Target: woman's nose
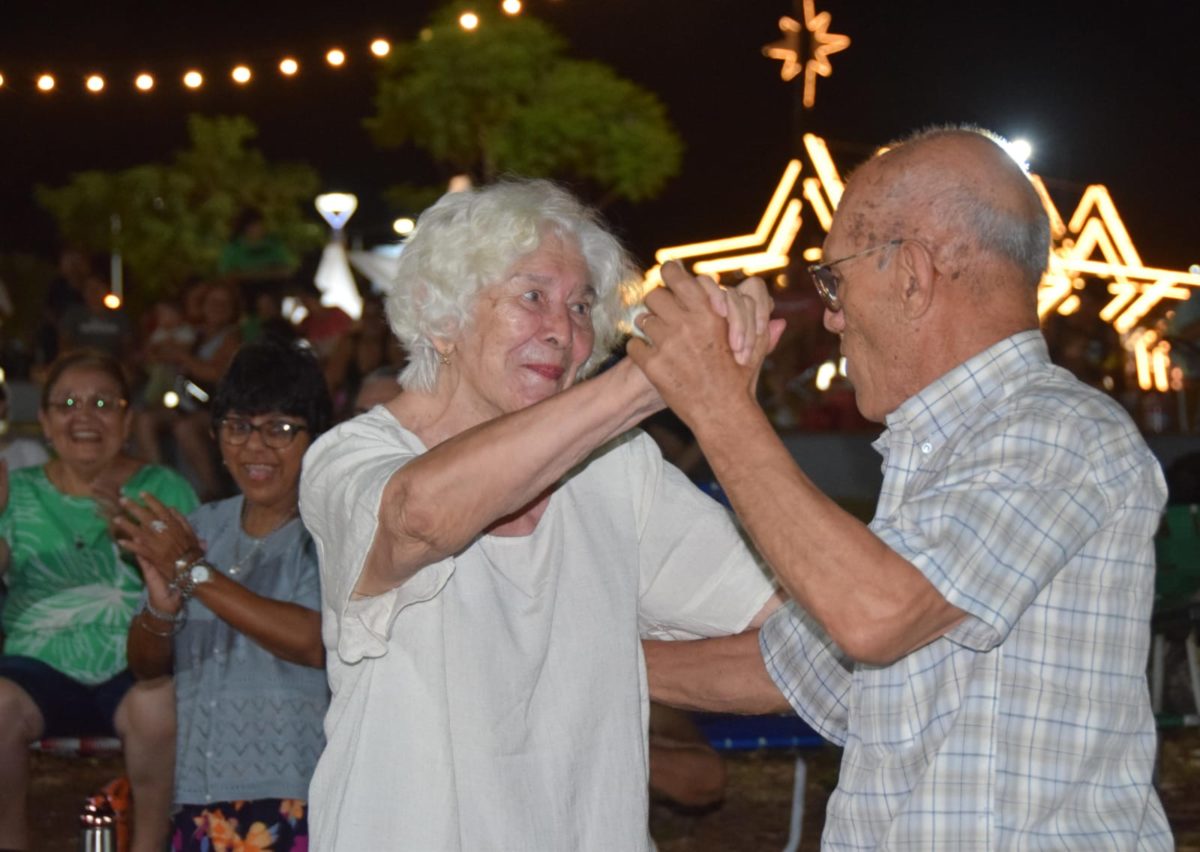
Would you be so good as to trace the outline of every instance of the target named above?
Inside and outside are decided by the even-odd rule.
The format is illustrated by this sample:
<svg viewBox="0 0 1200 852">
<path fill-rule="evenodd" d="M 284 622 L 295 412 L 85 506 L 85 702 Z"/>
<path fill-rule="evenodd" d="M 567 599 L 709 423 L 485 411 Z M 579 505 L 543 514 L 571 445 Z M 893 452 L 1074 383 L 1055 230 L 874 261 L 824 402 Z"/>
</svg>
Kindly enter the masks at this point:
<svg viewBox="0 0 1200 852">
<path fill-rule="evenodd" d="M 571 325 L 570 306 L 564 305 L 548 308 L 543 315 L 543 335 L 546 340 L 551 341 L 559 345 L 564 345 L 569 341 L 571 333 Z"/>
</svg>

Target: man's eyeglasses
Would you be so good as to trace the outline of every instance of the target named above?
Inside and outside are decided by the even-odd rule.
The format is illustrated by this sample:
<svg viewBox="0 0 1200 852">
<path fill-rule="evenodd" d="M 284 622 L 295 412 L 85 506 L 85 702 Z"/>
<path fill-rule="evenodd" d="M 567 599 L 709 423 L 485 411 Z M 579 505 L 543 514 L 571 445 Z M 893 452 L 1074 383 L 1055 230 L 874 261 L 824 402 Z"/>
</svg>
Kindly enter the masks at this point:
<svg viewBox="0 0 1200 852">
<path fill-rule="evenodd" d="M 904 239 L 895 239 L 831 261 L 808 266 L 807 270 L 820 297 L 825 305 L 830 311 L 835 313 L 840 311 L 842 306 L 839 296 L 839 280 L 837 274 L 833 271 L 833 267 L 851 260 L 856 259 L 883 249 L 901 244 Z"/>
<path fill-rule="evenodd" d="M 223 418 L 218 423 L 218 434 L 221 441 L 236 446 L 245 444 L 253 432 L 258 432 L 264 445 L 274 449 L 281 449 L 291 445 L 298 433 L 307 429 L 305 425 L 283 420 L 271 420 L 256 425 L 248 420 L 237 418 Z"/>
<path fill-rule="evenodd" d="M 47 407 L 59 413 L 65 414 L 78 411 L 91 410 L 98 414 L 113 414 L 123 410 L 127 407 L 128 401 L 117 396 L 106 395 L 88 396 L 87 397 L 71 395 L 57 400 L 51 400 L 47 402 Z"/>
</svg>

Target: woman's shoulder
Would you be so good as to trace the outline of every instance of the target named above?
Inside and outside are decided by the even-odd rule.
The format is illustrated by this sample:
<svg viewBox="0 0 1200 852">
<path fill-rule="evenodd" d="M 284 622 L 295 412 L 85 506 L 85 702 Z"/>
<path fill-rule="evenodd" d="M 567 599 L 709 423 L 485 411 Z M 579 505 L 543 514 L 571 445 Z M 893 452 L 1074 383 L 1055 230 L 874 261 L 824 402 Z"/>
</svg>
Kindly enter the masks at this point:
<svg viewBox="0 0 1200 852">
<path fill-rule="evenodd" d="M 418 437 L 403 426 L 385 405 L 379 405 L 363 413 L 336 425 L 317 439 L 308 453 L 315 455 L 322 455 L 329 452 L 383 445 L 401 452 L 419 453 L 424 452 L 425 448 Z"/>
<path fill-rule="evenodd" d="M 147 463 L 140 466 L 133 474 L 128 481 L 125 489 L 134 492 L 147 491 L 162 501 L 186 513 L 189 512 L 199 504 L 194 488 L 183 475 L 165 466 Z"/>
</svg>

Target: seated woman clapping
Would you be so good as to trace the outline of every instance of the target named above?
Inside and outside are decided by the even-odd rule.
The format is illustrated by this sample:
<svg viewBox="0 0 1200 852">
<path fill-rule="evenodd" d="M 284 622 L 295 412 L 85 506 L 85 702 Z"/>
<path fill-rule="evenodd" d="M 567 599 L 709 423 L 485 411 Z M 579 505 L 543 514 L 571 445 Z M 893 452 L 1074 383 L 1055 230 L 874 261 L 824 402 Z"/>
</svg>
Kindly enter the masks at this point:
<svg viewBox="0 0 1200 852">
<path fill-rule="evenodd" d="M 311 441 L 331 424 L 331 403 L 321 371 L 312 353 L 299 345 L 270 340 L 241 347 L 215 391 L 212 422 L 224 463 L 241 494 L 202 506 L 186 518 L 148 495 L 144 504 L 125 500 L 126 516 L 117 521 L 122 546 L 136 554 L 146 582 L 146 604 L 128 630 L 129 667 L 138 678 L 157 678 L 174 670 L 178 719 L 173 850 L 208 850 L 237 838 L 279 851 L 307 849 L 307 787 L 323 743 L 322 722 L 328 699 L 320 632 L 318 568 L 313 543 L 298 515 L 297 496 L 301 460 Z"/>
<path fill-rule="evenodd" d="M 55 455 L 46 465 L 0 473 L 0 534 L 11 550 L 5 577 L 9 592 L 3 611 L 4 653 L 0 660 L 0 849 L 42 848 L 29 833 L 25 812 L 29 742 L 45 736 L 120 735 L 133 795 L 133 850 L 161 852 L 165 840 L 171 791 L 171 759 L 174 730 L 172 688 L 168 677 L 135 683 L 126 665 L 125 637 L 144 588 L 137 567 L 116 548 L 111 527 L 119 495 L 152 494 L 165 506 L 188 512 L 198 503 L 190 484 L 174 471 L 134 459 L 123 448 L 131 430 L 130 387 L 120 364 L 108 354 L 79 349 L 58 359 L 49 369 L 38 414 L 42 430 Z"/>
</svg>

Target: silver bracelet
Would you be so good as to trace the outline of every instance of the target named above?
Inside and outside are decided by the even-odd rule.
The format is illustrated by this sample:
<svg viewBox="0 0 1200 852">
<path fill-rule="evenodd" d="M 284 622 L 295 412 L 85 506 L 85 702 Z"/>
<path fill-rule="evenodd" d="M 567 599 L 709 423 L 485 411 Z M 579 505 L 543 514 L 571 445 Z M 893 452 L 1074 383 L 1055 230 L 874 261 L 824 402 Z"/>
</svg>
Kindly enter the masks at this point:
<svg viewBox="0 0 1200 852">
<path fill-rule="evenodd" d="M 152 635 L 161 638 L 170 638 L 180 632 L 186 621 L 185 611 L 181 610 L 181 617 L 176 620 L 167 619 L 171 626 L 167 632 L 160 632 L 151 628 L 147 623 L 145 619 L 140 617 L 136 620 L 141 628 Z M 153 617 L 158 618 L 148 607 L 143 609 L 141 614 L 148 614 Z"/>
<path fill-rule="evenodd" d="M 172 614 L 160 610 L 155 607 L 147 600 L 143 604 L 143 609 L 158 620 L 174 624 L 183 620 L 186 618 L 185 612 L 182 607 L 179 612 Z"/>
</svg>

